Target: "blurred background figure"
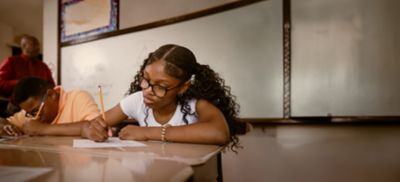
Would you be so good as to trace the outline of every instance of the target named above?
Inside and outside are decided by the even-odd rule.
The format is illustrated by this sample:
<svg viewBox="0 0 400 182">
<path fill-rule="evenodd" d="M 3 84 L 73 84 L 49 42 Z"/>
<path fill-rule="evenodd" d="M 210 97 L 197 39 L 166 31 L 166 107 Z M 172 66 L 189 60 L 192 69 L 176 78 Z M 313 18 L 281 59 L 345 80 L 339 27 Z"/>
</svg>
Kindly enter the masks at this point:
<svg viewBox="0 0 400 182">
<path fill-rule="evenodd" d="M 41 78 L 47 80 L 53 84 L 55 83 L 50 70 L 47 65 L 43 62 L 42 57 L 40 51 L 40 44 L 37 38 L 30 35 L 23 35 L 20 40 L 21 54 L 8 57 L 1 63 L 0 68 L 0 117 L 6 117 L 11 114 L 15 111 L 18 111 L 18 108 L 16 108 L 10 104 L 9 99 L 14 88 L 18 81 L 23 78 L 27 76 L 33 76 Z"/>
</svg>

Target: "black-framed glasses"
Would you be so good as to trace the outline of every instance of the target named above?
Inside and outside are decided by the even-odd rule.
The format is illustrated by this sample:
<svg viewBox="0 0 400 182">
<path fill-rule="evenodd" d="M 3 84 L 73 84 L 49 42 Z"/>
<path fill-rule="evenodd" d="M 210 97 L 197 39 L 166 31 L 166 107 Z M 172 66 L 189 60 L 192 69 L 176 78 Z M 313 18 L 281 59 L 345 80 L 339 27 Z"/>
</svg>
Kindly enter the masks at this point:
<svg viewBox="0 0 400 182">
<path fill-rule="evenodd" d="M 44 106 L 47 96 L 47 94 L 46 94 L 42 96 L 41 99 L 40 104 L 36 107 L 30 112 L 28 113 L 27 111 L 25 115 L 27 118 L 33 118 L 37 119 L 37 118 Z"/>
<path fill-rule="evenodd" d="M 164 97 L 170 89 L 171 90 L 177 88 L 183 84 L 181 83 L 173 87 L 168 88 L 158 85 L 154 85 L 150 83 L 150 81 L 142 76 L 141 75 L 140 82 L 140 86 L 142 89 L 146 89 L 150 87 L 154 95 L 156 95 L 158 97 Z"/>
</svg>

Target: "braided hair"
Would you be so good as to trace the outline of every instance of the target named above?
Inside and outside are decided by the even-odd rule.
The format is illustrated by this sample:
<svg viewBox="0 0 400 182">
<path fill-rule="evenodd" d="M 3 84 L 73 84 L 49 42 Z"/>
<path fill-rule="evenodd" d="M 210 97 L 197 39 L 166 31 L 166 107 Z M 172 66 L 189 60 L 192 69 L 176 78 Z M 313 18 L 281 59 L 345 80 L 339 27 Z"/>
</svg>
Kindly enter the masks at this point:
<svg viewBox="0 0 400 182">
<path fill-rule="evenodd" d="M 140 86 L 140 79 L 146 66 L 157 60 L 161 59 L 166 61 L 166 66 L 165 71 L 170 75 L 184 82 L 190 80 L 191 84 L 187 90 L 182 94 L 177 95 L 177 102 L 182 106 L 181 111 L 183 114 L 183 121 L 188 124 L 186 117 L 188 115 L 194 115 L 190 108 L 188 101 L 192 99 L 203 99 L 211 103 L 219 109 L 223 114 L 229 127 L 230 133 L 230 144 L 229 146 L 231 150 L 236 151 L 235 149 L 240 147 L 239 144 L 239 140 L 237 134 L 242 131 L 245 126 L 245 124 L 239 121 L 238 116 L 239 110 L 239 106 L 236 102 L 236 98 L 233 94 L 232 96 L 230 87 L 225 85 L 225 81 L 214 71 L 207 65 L 202 65 L 196 62 L 195 55 L 188 49 L 178 45 L 169 44 L 167 45 L 163 45 L 154 52 L 149 54 L 148 58 L 145 59 L 143 64 L 135 76 L 133 81 L 130 85 L 129 94 L 142 90 Z"/>
</svg>

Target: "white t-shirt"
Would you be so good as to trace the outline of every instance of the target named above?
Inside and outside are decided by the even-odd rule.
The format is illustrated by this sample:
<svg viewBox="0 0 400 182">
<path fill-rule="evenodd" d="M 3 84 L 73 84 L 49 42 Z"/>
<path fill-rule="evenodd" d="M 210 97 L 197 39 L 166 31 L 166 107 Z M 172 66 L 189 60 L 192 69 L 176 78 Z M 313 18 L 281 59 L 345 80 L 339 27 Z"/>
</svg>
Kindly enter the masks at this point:
<svg viewBox="0 0 400 182">
<path fill-rule="evenodd" d="M 148 110 L 148 116 L 146 120 L 149 127 L 150 126 L 161 126 L 161 124 L 156 121 L 154 117 L 152 109 L 147 107 L 144 103 L 144 100 L 142 91 L 139 91 L 125 97 L 120 103 L 120 106 L 124 114 L 128 116 L 131 120 L 133 118 L 139 122 L 140 126 L 146 126 L 145 120 L 146 114 L 146 110 Z M 175 126 L 186 125 L 183 119 L 183 114 L 181 111 L 181 105 L 178 104 L 174 114 L 168 122 L 171 126 Z M 198 118 L 196 112 L 196 99 L 191 99 L 188 103 L 191 109 L 190 112 L 194 114 L 188 114 L 186 117 L 189 125 L 198 121 Z"/>
</svg>

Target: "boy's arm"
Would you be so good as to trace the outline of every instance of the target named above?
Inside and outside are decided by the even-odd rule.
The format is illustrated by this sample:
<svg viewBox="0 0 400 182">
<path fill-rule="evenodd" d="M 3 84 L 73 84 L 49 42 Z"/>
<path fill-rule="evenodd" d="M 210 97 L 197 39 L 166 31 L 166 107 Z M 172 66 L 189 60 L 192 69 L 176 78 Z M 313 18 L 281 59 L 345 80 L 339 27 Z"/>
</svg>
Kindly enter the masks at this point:
<svg viewBox="0 0 400 182">
<path fill-rule="evenodd" d="M 50 125 L 50 124 L 43 123 L 39 121 L 35 120 L 29 120 L 31 121 L 26 121 L 23 128 L 24 128 L 24 133 L 28 134 L 29 135 L 52 135 L 73 136 L 81 136 L 81 130 L 82 126 L 86 123 L 88 123 L 88 121 L 81 121 L 73 123 L 57 124 Z"/>
</svg>

